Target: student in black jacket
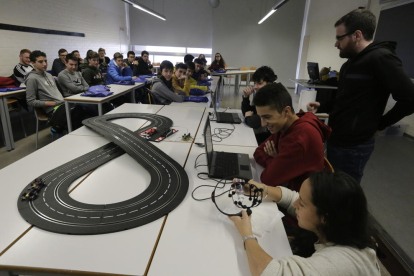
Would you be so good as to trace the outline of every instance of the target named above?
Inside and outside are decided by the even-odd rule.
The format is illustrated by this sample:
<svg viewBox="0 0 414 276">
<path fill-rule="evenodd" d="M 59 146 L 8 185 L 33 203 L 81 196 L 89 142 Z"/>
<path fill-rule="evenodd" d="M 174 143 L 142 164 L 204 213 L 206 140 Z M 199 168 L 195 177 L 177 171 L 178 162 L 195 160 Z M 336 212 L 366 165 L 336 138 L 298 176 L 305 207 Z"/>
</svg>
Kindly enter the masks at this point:
<svg viewBox="0 0 414 276">
<path fill-rule="evenodd" d="M 63 48 L 58 51 L 59 58 L 55 59 L 52 66 L 52 76 L 53 76 L 57 77 L 61 71 L 65 70 L 66 68 L 66 57 L 68 53 L 67 50 Z"/>
<path fill-rule="evenodd" d="M 129 51 L 127 54 L 127 59 L 124 59 L 124 60 L 131 69 L 133 72 L 133 76 L 135 76 L 139 75 L 139 70 L 138 66 L 139 64 L 137 60 L 135 60 L 135 53 L 133 51 Z"/>
<path fill-rule="evenodd" d="M 258 90 L 266 85 L 266 84 L 275 82 L 278 79 L 274 72 L 270 67 L 266 66 L 262 66 L 256 70 L 252 77 L 254 83 L 254 87 L 248 86 L 243 90 L 242 103 L 241 107 L 243 115 L 245 116 L 245 124 L 254 129 L 256 139 L 259 145 L 265 141 L 271 134 L 266 127 L 261 127 L 261 119 L 257 112 L 255 107 L 250 101 L 250 96 L 252 93 L 254 98 L 255 92 L 260 91 Z"/>
<path fill-rule="evenodd" d="M 312 102 L 307 105 L 308 111 L 329 113 L 329 125 L 333 130 L 327 144 L 327 157 L 335 169 L 339 169 L 347 173 L 360 182 L 363 175 L 364 168 L 374 148 L 376 134 L 414 112 L 414 85 L 403 69 L 401 61 L 396 55 L 396 42 L 372 42 L 376 26 L 376 18 L 369 10 L 357 9 L 344 16 L 336 22 L 336 41 L 335 45 L 340 51 L 340 57 L 349 59 L 341 66 L 337 95 L 333 101 L 324 103 Z M 396 102 L 393 108 L 383 115 L 390 93 Z"/>
<path fill-rule="evenodd" d="M 141 52 L 141 56 L 138 60 L 138 75 L 151 75 L 153 72 L 151 63 L 148 58 L 149 54 L 147 51 L 143 51 Z"/>
</svg>

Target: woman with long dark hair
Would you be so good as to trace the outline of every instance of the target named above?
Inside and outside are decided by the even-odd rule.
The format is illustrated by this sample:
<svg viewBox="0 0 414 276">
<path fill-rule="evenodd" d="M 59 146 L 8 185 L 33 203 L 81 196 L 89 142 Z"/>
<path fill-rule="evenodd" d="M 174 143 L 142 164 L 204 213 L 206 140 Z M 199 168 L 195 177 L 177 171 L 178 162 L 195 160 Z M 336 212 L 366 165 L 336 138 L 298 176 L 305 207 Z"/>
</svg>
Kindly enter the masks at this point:
<svg viewBox="0 0 414 276">
<path fill-rule="evenodd" d="M 339 172 L 332 173 L 324 172 L 319 172 L 314 174 L 303 183 L 299 193 L 283 187 L 272 187 L 252 181 L 248 181 L 265 190 L 269 199 L 277 202 L 277 204 L 287 209 L 290 214 L 296 214 L 299 226 L 309 232 L 316 242 L 307 258 L 295 255 L 277 260 L 273 259 L 262 249 L 253 235 L 250 218 L 244 210 L 242 218 L 236 216 L 230 217 L 239 231 L 243 239 L 252 275 L 272 276 L 277 275 L 371 275 L 380 275 L 375 252 L 372 248 L 373 243 L 368 230 L 368 215 L 366 198 L 360 185 L 349 175 Z M 309 252 L 309 247 L 305 243 L 295 245 L 300 252 Z"/>
<path fill-rule="evenodd" d="M 221 54 L 216 52 L 214 61 L 213 61 L 208 69 L 208 70 L 212 71 L 216 71 L 221 69 L 225 69 L 227 66 Z"/>
</svg>

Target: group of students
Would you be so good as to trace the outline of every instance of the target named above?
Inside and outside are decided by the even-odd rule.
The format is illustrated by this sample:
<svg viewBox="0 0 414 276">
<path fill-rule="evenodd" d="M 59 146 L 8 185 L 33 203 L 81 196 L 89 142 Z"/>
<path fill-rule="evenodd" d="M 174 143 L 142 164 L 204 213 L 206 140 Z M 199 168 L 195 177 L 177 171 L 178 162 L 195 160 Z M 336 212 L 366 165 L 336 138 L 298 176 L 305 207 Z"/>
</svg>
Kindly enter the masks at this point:
<svg viewBox="0 0 414 276">
<path fill-rule="evenodd" d="M 360 184 L 364 168 L 374 148 L 375 134 L 414 112 L 414 85 L 402 68 L 401 62 L 395 54 L 395 42 L 372 42 L 376 26 L 375 16 L 367 10 L 357 9 L 340 18 L 336 24 L 336 46 L 340 51 L 340 57 L 349 59 L 341 68 L 336 100 L 324 103 L 312 102 L 308 104 L 308 110 L 295 113 L 290 94 L 282 84 L 276 82 L 277 76 L 270 67 L 262 66 L 253 74 L 254 87 L 245 87 L 241 107 L 247 125 L 254 129 L 259 145 L 254 154 L 255 161 L 265 168 L 260 177 L 262 183 L 249 181 L 264 190 L 266 197 L 277 202 L 285 214 L 284 223 L 287 234 L 295 236 L 291 244 L 295 256 L 274 260 L 262 249 L 253 236 L 250 218 L 243 210 L 243 217 L 230 217 L 242 236 L 252 275 L 380 275 L 372 240 L 368 230 L 368 219 L 367 202 Z M 105 51 L 89 51 L 79 70 L 79 52 L 59 51 L 59 60 L 54 62 L 52 73 L 57 77 L 62 93 L 58 90 L 51 74 L 46 73 L 47 59 L 43 52 L 24 49 L 20 54 L 20 64 L 15 67 L 14 76 L 20 82 L 25 82 L 27 103 L 34 107 L 42 107 L 51 118 L 61 105 L 64 97 L 86 91 L 90 86 L 134 79 L 137 75 L 153 73 L 147 52 L 143 52 L 137 61 L 134 52 L 129 51 L 126 60 L 117 52 L 112 60 L 105 58 Z M 183 63 L 174 66 L 170 61 L 162 61 L 159 76 L 153 80 L 152 94 L 158 104 L 181 102 L 190 94 L 191 89 L 209 89 L 196 83 L 210 73 L 228 67 L 218 52 L 209 68 L 204 56 L 185 55 Z M 317 110 L 330 112 L 329 127 L 320 121 L 314 114 Z M 397 103 L 389 112 L 383 115 L 390 92 Z M 327 157 L 336 172 L 329 172 L 324 153 L 324 142 L 327 142 Z M 100 64 L 107 65 L 106 81 L 103 80 Z"/>
<path fill-rule="evenodd" d="M 262 249 L 253 234 L 250 217 L 242 210 L 242 217 L 230 217 L 241 235 L 247 254 L 251 275 L 380 275 L 373 239 L 369 230 L 367 201 L 360 184 L 364 169 L 374 149 L 375 136 L 386 128 L 414 112 L 414 84 L 404 71 L 400 60 L 395 54 L 396 42 L 374 42 L 373 37 L 376 27 L 376 18 L 369 10 L 357 9 L 341 17 L 336 23 L 336 44 L 340 57 L 349 59 L 341 67 L 336 99 L 325 102 L 308 102 L 307 112 L 295 113 L 292 106 L 292 98 L 283 85 L 275 82 L 277 77 L 271 68 L 263 66 L 253 74 L 254 87 L 246 87 L 243 92 L 242 108 L 246 125 L 254 128 L 257 140 L 261 142 L 254 154 L 254 160 L 264 168 L 260 179 L 264 184 L 249 180 L 248 182 L 264 190 L 264 196 L 276 202 L 285 215 L 283 221 L 287 234 L 294 236 L 291 245 L 294 256 L 275 260 Z M 316 111 L 329 113 L 329 127 L 321 122 L 315 115 Z M 390 94 L 396 102 L 395 106 L 384 115 L 385 108 Z M 324 154 L 325 141 L 327 145 L 327 161 Z M 253 104 L 249 101 L 253 94 Z M 248 192 L 249 184 L 244 189 Z"/>
</svg>

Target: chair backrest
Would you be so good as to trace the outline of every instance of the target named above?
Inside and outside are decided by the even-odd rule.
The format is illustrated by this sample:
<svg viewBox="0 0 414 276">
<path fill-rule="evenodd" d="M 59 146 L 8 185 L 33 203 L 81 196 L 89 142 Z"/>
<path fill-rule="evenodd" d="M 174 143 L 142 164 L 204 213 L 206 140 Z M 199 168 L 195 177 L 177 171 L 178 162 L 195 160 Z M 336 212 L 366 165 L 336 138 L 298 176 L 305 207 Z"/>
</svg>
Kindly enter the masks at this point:
<svg viewBox="0 0 414 276">
<path fill-rule="evenodd" d="M 47 121 L 48 119 L 48 118 L 44 110 L 43 109 L 43 108 L 38 107 L 34 107 L 34 112 L 37 120 L 42 121 Z"/>
<path fill-rule="evenodd" d="M 249 67 L 242 67 L 241 66 L 240 71 L 245 71 L 249 70 Z"/>
<path fill-rule="evenodd" d="M 258 68 L 256 67 L 250 67 L 250 70 L 256 70 Z"/>
<path fill-rule="evenodd" d="M 334 169 L 330 163 L 327 159 L 328 158 L 324 157 L 324 167 L 323 171 L 326 172 L 334 172 Z"/>
</svg>

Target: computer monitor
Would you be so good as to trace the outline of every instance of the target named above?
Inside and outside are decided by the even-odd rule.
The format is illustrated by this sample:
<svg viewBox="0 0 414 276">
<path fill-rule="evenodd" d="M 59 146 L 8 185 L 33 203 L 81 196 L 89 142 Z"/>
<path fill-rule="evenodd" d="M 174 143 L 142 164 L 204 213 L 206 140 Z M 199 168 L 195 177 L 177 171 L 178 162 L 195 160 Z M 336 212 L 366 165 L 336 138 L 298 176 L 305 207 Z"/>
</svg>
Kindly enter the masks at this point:
<svg viewBox="0 0 414 276">
<path fill-rule="evenodd" d="M 307 62 L 307 68 L 310 80 L 310 81 L 308 82 L 313 83 L 317 81 L 320 80 L 319 71 L 318 63 L 311 62 Z"/>
</svg>

